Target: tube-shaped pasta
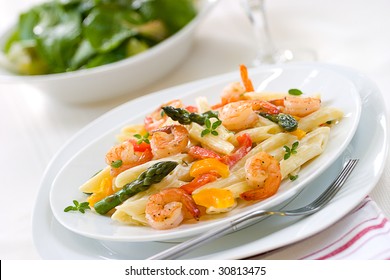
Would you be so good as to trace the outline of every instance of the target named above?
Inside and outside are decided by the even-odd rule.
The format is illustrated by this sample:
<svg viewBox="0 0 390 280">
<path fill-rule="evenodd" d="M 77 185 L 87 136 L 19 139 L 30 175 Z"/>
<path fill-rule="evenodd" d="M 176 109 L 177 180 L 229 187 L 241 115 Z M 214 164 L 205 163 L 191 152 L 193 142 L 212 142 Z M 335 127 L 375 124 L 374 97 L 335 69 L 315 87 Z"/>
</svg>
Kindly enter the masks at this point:
<svg viewBox="0 0 390 280">
<path fill-rule="evenodd" d="M 298 128 L 302 129 L 303 131 L 308 132 L 314 129 L 327 122 L 328 121 L 340 121 L 343 116 L 343 112 L 340 110 L 335 108 L 329 107 L 323 107 L 307 116 L 302 118 L 298 121 Z"/>
<path fill-rule="evenodd" d="M 232 173 L 231 173 L 229 177 L 225 178 L 221 178 L 217 180 L 207 184 L 195 190 L 193 193 L 196 193 L 203 189 L 208 188 L 226 188 L 237 183 L 239 183 L 245 181 L 245 172 L 244 168 L 242 168 Z"/>
<path fill-rule="evenodd" d="M 135 225 L 146 225 L 147 223 L 145 216 L 145 210 L 146 206 L 149 196 L 145 196 L 135 201 L 126 201 L 121 205 L 117 207 L 115 212 L 111 217 L 112 219 L 124 224 Z"/>
<path fill-rule="evenodd" d="M 116 138 L 119 144 L 126 140 L 134 137 L 135 134 L 139 134 L 144 135 L 146 132 L 144 125 L 138 124 L 133 124 L 123 127 L 118 135 L 116 135 Z"/>
<path fill-rule="evenodd" d="M 223 154 L 230 154 L 235 148 L 233 144 L 227 140 L 234 135 L 227 130 L 221 125 L 216 129 L 218 133 L 217 136 L 209 134 L 202 136 L 200 135 L 205 128 L 196 123 L 192 123 L 189 132 L 190 138 L 197 140 L 203 147 L 208 147 L 217 152 Z"/>
<path fill-rule="evenodd" d="M 203 113 L 211 110 L 212 109 L 208 102 L 207 98 L 203 96 L 196 98 L 196 102 L 198 110 L 198 113 L 202 114 Z"/>
<path fill-rule="evenodd" d="M 253 128 L 243 130 L 237 133 L 236 136 L 237 137 L 246 133 L 250 136 L 251 140 L 255 143 L 259 143 L 279 132 L 281 131 L 281 130 L 278 125 L 274 124 L 271 124 L 271 125 L 255 127 Z"/>
<path fill-rule="evenodd" d="M 307 134 L 299 143 L 296 154 L 292 154 L 287 160 L 280 160 L 280 166 L 282 177 L 282 179 L 286 178 L 288 175 L 307 162 L 317 156 L 323 152 L 327 144 L 330 132 L 330 127 L 320 127 Z"/>
<path fill-rule="evenodd" d="M 297 140 L 297 137 L 288 133 L 279 133 L 270 137 L 256 146 L 246 155 L 239 161 L 235 164 L 231 170 L 233 172 L 239 169 L 244 167 L 245 163 L 248 159 L 256 154 L 261 151 L 264 151 L 272 155 L 278 159 L 282 157 L 283 150 L 283 146 L 292 143 Z"/>
<path fill-rule="evenodd" d="M 239 198 L 241 193 L 243 193 L 252 189 L 252 187 L 248 185 L 246 181 L 245 180 L 228 186 L 225 188 L 224 189 L 230 190 L 233 194 L 234 198 Z"/>
<path fill-rule="evenodd" d="M 80 191 L 86 193 L 95 193 L 99 191 L 100 189 L 100 185 L 103 179 L 108 177 L 112 177 L 110 175 L 110 171 L 111 167 L 110 166 L 106 166 L 106 167 L 87 181 L 82 185 L 79 188 Z"/>
</svg>

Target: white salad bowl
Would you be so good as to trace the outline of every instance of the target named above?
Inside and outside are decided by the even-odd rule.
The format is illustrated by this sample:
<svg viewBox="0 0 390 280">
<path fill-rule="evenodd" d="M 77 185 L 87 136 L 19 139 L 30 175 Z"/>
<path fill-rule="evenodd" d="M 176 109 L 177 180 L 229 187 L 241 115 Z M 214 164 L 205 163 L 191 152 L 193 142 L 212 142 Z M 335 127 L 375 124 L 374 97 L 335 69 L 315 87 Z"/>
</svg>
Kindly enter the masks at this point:
<svg viewBox="0 0 390 280">
<path fill-rule="evenodd" d="M 197 4 L 198 8 L 198 14 L 194 19 L 183 28 L 173 35 L 155 46 L 144 52 L 120 61 L 93 68 L 78 70 L 70 72 L 55 74 L 29 76 L 19 75 L 11 72 L 4 68 L 0 68 L 0 83 L 27 84 L 35 88 L 53 98 L 66 103 L 82 104 L 107 100 L 114 97 L 123 96 L 148 85 L 164 76 L 174 69 L 186 56 L 189 52 L 193 41 L 196 28 L 205 16 L 211 9 L 218 0 L 199 0 Z M 4 44 L 6 39 L 11 32 L 11 29 L 0 36 L 0 47 Z"/>
</svg>

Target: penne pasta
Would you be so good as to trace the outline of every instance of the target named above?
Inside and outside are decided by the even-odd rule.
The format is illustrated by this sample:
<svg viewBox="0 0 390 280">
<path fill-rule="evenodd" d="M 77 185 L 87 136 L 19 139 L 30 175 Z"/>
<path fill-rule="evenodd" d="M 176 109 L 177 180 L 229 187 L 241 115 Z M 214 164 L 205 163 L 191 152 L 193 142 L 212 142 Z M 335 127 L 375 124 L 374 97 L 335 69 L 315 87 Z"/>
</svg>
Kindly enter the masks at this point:
<svg viewBox="0 0 390 280">
<path fill-rule="evenodd" d="M 246 129 L 241 131 L 236 134 L 236 138 L 244 134 L 248 134 L 254 143 L 259 143 L 269 138 L 279 132 L 281 132 L 281 130 L 279 126 L 275 124 L 270 124 L 272 125 L 253 127 L 255 128 Z"/>
<path fill-rule="evenodd" d="M 329 121 L 339 121 L 341 120 L 343 116 L 343 112 L 340 110 L 335 108 L 327 107 L 323 107 L 317 111 L 305 117 L 301 118 L 298 122 L 298 127 L 304 131 L 308 132 L 312 130 Z"/>
<path fill-rule="evenodd" d="M 257 100 L 270 101 L 277 100 L 285 98 L 288 94 L 284 92 L 268 92 L 255 91 L 251 92 L 247 92 L 243 95 L 248 99 Z M 319 94 L 313 94 L 309 97 L 321 98 L 321 95 Z"/>
<path fill-rule="evenodd" d="M 118 143 L 121 143 L 126 140 L 134 137 L 135 134 L 141 134 L 141 135 L 146 133 L 146 131 L 144 127 L 144 125 L 136 124 L 132 124 L 134 125 L 128 125 L 122 128 L 120 132 L 116 137 Z"/>
<path fill-rule="evenodd" d="M 225 189 L 230 190 L 233 194 L 234 198 L 236 198 L 236 199 L 240 197 L 240 194 L 250 190 L 251 189 L 253 189 L 245 182 L 247 181 L 243 180 L 239 182 L 225 187 Z"/>
<path fill-rule="evenodd" d="M 235 136 L 226 130 L 223 126 L 218 127 L 218 136 L 210 135 L 201 136 L 203 129 L 205 128 L 196 123 L 192 123 L 189 132 L 189 136 L 199 142 L 203 146 L 212 149 L 218 153 L 225 154 L 229 154 L 236 148 L 232 143 L 227 140 L 231 138 Z"/>
<path fill-rule="evenodd" d="M 124 224 L 133 225 L 146 225 L 147 221 L 145 217 L 145 210 L 146 206 L 149 196 L 145 196 L 136 201 L 130 200 L 132 201 L 125 201 L 121 206 L 117 207 L 115 213 L 110 217 L 114 220 Z"/>
<path fill-rule="evenodd" d="M 209 188 L 207 189 L 217 188 L 215 189 L 223 188 L 227 188 L 232 185 L 243 182 L 245 179 L 245 172 L 243 168 L 231 173 L 229 177 L 225 178 L 221 178 L 213 182 L 207 184 L 195 190 L 193 193 L 197 193 L 202 190 L 205 189 Z"/>
<path fill-rule="evenodd" d="M 203 113 L 209 111 L 213 110 L 212 109 L 208 102 L 207 98 L 203 96 L 196 98 L 196 103 L 198 110 L 199 113 Z"/>
<path fill-rule="evenodd" d="M 293 135 L 286 133 L 280 133 L 274 135 L 256 146 L 236 164 L 233 166 L 232 171 L 235 171 L 243 167 L 248 159 L 256 154 L 261 151 L 264 151 L 272 155 L 278 159 L 282 158 L 282 154 L 284 154 L 283 146 L 291 144 L 298 139 Z"/>
<path fill-rule="evenodd" d="M 325 148 L 328 141 L 330 131 L 330 127 L 320 127 L 307 134 L 299 143 L 299 146 L 296 154 L 291 155 L 287 160 L 282 160 L 280 163 L 281 174 L 283 179 L 287 177 L 291 173 L 292 173 L 303 165 L 310 160 L 319 155 L 323 152 Z"/>
<path fill-rule="evenodd" d="M 82 185 L 79 188 L 80 191 L 84 193 L 95 193 L 99 191 L 100 189 L 101 182 L 102 182 L 104 178 L 111 178 L 110 173 L 110 166 L 106 166 L 105 168 L 92 177 Z"/>
</svg>

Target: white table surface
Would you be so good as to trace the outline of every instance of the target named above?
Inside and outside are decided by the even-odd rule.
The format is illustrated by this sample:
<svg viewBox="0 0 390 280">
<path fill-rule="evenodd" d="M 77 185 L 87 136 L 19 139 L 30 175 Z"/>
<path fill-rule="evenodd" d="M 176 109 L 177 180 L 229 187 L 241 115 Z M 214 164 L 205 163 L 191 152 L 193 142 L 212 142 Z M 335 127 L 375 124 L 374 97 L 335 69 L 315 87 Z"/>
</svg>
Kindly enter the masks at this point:
<svg viewBox="0 0 390 280">
<path fill-rule="evenodd" d="M 32 237 L 32 211 L 42 176 L 51 159 L 64 143 L 91 121 L 113 108 L 136 97 L 165 88 L 195 80 L 237 70 L 240 63 L 248 64 L 255 52 L 250 26 L 237 0 L 222 0 L 199 27 L 191 53 L 179 68 L 160 81 L 152 84 L 148 87 L 120 98 L 97 104 L 80 106 L 63 104 L 57 102 L 29 87 L 20 85 L 0 85 L 0 148 L 1 162 L 0 203 L 1 207 L 0 214 L 1 227 L 0 234 L 0 259 L 39 259 L 40 257 L 34 247 Z M 333 0 L 324 1 L 316 0 L 266 0 L 271 32 L 277 45 L 282 46 L 309 47 L 318 53 L 318 61 L 351 67 L 365 74 L 376 83 L 384 96 L 388 108 L 390 108 L 390 0 L 345 0 L 341 1 Z M 0 0 L 0 33 L 16 20 L 17 14 L 39 0 Z M 390 158 L 387 159 L 383 175 L 370 195 L 389 218 L 390 216 Z"/>
</svg>

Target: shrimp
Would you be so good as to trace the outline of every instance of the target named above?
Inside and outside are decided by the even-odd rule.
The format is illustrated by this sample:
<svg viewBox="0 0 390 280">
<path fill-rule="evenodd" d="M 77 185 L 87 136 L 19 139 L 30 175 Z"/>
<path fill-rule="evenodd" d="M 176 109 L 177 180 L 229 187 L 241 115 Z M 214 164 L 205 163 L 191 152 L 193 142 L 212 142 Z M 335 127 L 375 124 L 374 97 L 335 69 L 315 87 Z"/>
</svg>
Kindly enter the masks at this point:
<svg viewBox="0 0 390 280">
<path fill-rule="evenodd" d="M 279 162 L 272 156 L 264 151 L 261 151 L 252 157 L 247 160 L 245 167 L 246 180 L 249 186 L 254 187 L 254 189 L 241 193 L 240 197 L 245 200 L 258 200 L 267 198 L 271 196 L 276 193 L 279 188 L 281 181 L 282 175 L 281 175 Z"/>
<path fill-rule="evenodd" d="M 167 188 L 156 194 L 151 195 L 148 200 L 145 211 L 145 216 L 150 226 L 160 230 L 169 229 L 177 227 L 186 217 L 192 217 L 198 220 L 200 216 L 200 211 L 198 208 L 191 195 L 187 194 L 183 189 L 177 188 Z"/>
<path fill-rule="evenodd" d="M 282 112 L 288 114 L 299 117 L 303 117 L 308 115 L 316 111 L 320 108 L 321 104 L 321 100 L 320 98 L 310 97 L 302 97 L 290 96 L 286 96 L 282 101 L 283 105 L 281 109 Z"/>
<path fill-rule="evenodd" d="M 162 107 L 169 106 L 171 106 L 177 108 L 181 108 L 184 106 L 181 100 L 173 100 L 164 104 L 163 104 L 159 107 L 152 113 L 146 116 L 144 120 L 145 129 L 149 132 L 160 128 L 163 127 L 166 122 L 168 118 L 168 116 L 164 114 L 163 115 Z"/>
<path fill-rule="evenodd" d="M 247 92 L 251 92 L 255 90 L 254 89 L 251 81 L 248 77 L 248 73 L 247 69 L 245 65 L 240 65 L 240 72 L 242 83 L 238 82 L 235 82 L 228 85 L 223 89 L 221 96 L 221 104 L 219 105 L 225 105 L 229 103 L 248 99 L 243 95 Z"/>
<path fill-rule="evenodd" d="M 234 102 L 227 104 L 220 109 L 219 114 L 219 118 L 224 126 L 229 130 L 237 131 L 249 128 L 255 126 L 259 118 L 259 117 L 256 111 L 264 112 L 272 114 L 276 114 L 279 113 L 279 109 L 274 105 L 266 101 L 256 100 L 247 100 L 245 101 L 240 101 Z"/>
<path fill-rule="evenodd" d="M 125 141 L 120 144 L 114 146 L 107 152 L 105 160 L 107 164 L 111 166 L 111 175 L 114 177 L 120 173 L 130 168 L 144 163 L 151 160 L 153 156 L 150 149 L 145 149 L 143 152 L 135 151 L 132 141 L 130 140 Z"/>
<path fill-rule="evenodd" d="M 243 85 L 244 85 L 246 93 L 247 92 L 253 92 L 254 90 L 254 88 L 252 82 L 249 78 L 247 68 L 245 65 L 240 65 L 240 73 Z"/>
<path fill-rule="evenodd" d="M 230 84 L 224 88 L 221 94 L 221 104 L 224 105 L 228 104 L 229 103 L 234 102 L 245 99 L 243 95 L 245 93 L 245 89 L 240 82 L 235 82 Z"/>
<path fill-rule="evenodd" d="M 153 132 L 150 142 L 153 155 L 155 159 L 171 156 L 183 152 L 186 148 L 189 140 L 188 131 L 184 126 L 180 125 L 170 125 L 172 126 L 167 126 L 154 131 Z"/>
</svg>

